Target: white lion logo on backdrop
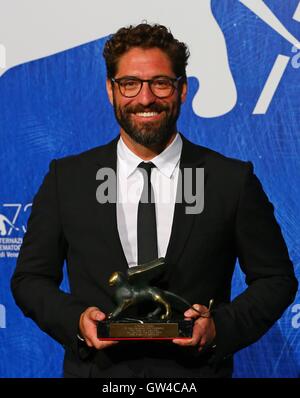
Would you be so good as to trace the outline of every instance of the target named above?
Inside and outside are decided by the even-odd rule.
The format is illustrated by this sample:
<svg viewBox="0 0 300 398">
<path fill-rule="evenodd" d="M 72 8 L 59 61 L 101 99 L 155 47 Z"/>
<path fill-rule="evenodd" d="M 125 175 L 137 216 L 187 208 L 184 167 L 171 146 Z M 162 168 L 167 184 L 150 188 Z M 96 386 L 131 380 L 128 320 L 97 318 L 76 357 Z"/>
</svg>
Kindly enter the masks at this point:
<svg viewBox="0 0 300 398">
<path fill-rule="evenodd" d="M 0 37 L 1 53 L 5 55 L 6 64 L 4 69 L 0 59 L 0 75 L 13 66 L 53 54 L 80 45 L 107 35 L 117 30 L 120 26 L 139 23 L 143 20 L 160 23 L 170 27 L 175 36 L 187 43 L 191 51 L 191 57 L 187 72 L 189 76 L 194 76 L 200 81 L 200 87 L 193 100 L 193 109 L 196 114 L 203 117 L 211 117 L 220 116 L 230 111 L 235 106 L 237 99 L 236 87 L 229 67 L 226 43 L 224 36 L 211 10 L 211 0 L 189 0 L 184 6 L 181 1 L 167 0 L 152 0 L 150 7 L 145 7 L 143 3 L 138 0 L 119 1 L 116 7 L 115 2 L 102 2 L 98 0 L 79 1 L 67 0 L 26 0 L 11 0 L 1 5 L 0 24 L 1 33 Z M 238 0 L 245 6 L 251 10 L 278 33 L 296 47 L 300 49 L 300 43 L 283 25 L 262 0 Z M 279 60 L 284 68 L 285 60 Z M 296 14 L 299 18 L 299 9 Z M 266 99 L 263 105 L 266 107 Z"/>
</svg>

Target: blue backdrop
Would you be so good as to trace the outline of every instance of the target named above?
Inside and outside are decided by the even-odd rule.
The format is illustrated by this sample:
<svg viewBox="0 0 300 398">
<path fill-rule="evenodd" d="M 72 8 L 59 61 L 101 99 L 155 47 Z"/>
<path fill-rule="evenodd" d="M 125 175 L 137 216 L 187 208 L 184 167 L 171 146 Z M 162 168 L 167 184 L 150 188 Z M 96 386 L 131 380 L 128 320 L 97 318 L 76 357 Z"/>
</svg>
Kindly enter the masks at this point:
<svg viewBox="0 0 300 398">
<path fill-rule="evenodd" d="M 109 141 L 118 134 L 118 128 L 105 92 L 105 69 L 101 54 L 105 38 L 98 40 L 62 53 L 16 67 L 6 72 L 0 79 L 0 215 L 2 222 L 0 239 L 0 377 L 61 377 L 63 350 L 57 343 L 41 331 L 31 320 L 24 317 L 13 301 L 9 285 L 15 265 L 19 247 L 23 237 L 33 197 L 47 171 L 50 160 L 83 151 Z M 298 278 L 300 274 L 299 246 L 300 242 L 300 141 L 299 126 L 300 114 L 300 82 L 299 78 L 300 52 L 292 49 L 290 44 L 239 3 L 233 0 L 212 3 L 214 14 L 226 37 L 230 67 L 238 90 L 238 101 L 233 110 L 222 117 L 206 119 L 200 118 L 193 112 L 191 104 L 199 83 L 196 78 L 189 78 L 189 94 L 180 118 L 179 129 L 191 141 L 209 147 L 226 155 L 253 162 L 255 170 L 276 210 L 276 217 L 281 226 Z M 235 377 L 299 377 L 300 373 L 300 295 L 288 309 L 283 316 L 260 341 L 235 355 Z M 290 56 L 291 60 L 285 72 L 266 114 L 262 115 L 252 115 L 253 110 L 276 58 L 279 53 Z M 300 23 L 291 18 L 299 1 L 279 2 L 275 1 L 266 1 L 292 33 L 299 37 Z M 233 296 L 237 295 L 245 286 L 243 275 L 237 267 L 234 277 Z M 8 218 L 16 228 L 6 223 Z M 66 281 L 62 286 L 67 289 Z"/>
</svg>

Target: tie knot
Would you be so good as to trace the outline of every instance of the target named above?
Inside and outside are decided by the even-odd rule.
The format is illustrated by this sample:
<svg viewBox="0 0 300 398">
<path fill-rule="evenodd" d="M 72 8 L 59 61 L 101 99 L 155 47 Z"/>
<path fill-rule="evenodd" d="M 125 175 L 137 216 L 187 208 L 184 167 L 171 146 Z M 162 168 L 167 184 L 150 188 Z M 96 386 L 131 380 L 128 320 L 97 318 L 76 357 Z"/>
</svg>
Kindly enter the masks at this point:
<svg viewBox="0 0 300 398">
<path fill-rule="evenodd" d="M 138 168 L 142 169 L 146 171 L 148 175 L 148 179 L 151 174 L 151 169 L 157 167 L 151 162 L 141 162 L 138 166 Z"/>
</svg>

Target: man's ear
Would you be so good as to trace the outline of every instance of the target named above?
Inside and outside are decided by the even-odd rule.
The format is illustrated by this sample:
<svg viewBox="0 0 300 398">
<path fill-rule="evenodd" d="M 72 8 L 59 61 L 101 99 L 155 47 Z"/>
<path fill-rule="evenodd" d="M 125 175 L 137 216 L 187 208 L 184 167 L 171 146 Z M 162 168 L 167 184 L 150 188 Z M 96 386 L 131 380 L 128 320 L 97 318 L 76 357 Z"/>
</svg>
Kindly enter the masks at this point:
<svg viewBox="0 0 300 398">
<path fill-rule="evenodd" d="M 187 95 L 187 80 L 185 80 L 182 84 L 181 89 L 181 93 L 180 95 L 181 99 L 181 103 L 184 103 L 186 99 Z"/>
<path fill-rule="evenodd" d="M 109 100 L 111 104 L 112 106 L 113 104 L 113 89 L 112 84 L 113 84 L 110 79 L 107 79 L 106 82 L 106 88 Z"/>
</svg>

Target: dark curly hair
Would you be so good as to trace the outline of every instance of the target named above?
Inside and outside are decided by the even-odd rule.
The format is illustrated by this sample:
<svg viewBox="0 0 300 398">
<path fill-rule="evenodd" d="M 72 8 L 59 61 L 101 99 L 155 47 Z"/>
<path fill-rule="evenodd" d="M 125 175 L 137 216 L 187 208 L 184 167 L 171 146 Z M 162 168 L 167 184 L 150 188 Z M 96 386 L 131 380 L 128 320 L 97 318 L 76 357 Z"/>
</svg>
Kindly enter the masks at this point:
<svg viewBox="0 0 300 398">
<path fill-rule="evenodd" d="M 186 44 L 175 39 L 171 32 L 165 26 L 157 24 L 151 25 L 147 23 L 142 23 L 138 25 L 120 28 L 117 32 L 110 37 L 104 46 L 103 55 L 105 59 L 108 79 L 114 77 L 117 71 L 118 62 L 121 56 L 134 47 L 140 47 L 144 49 L 158 48 L 164 51 L 169 57 L 173 66 L 173 70 L 177 77 L 182 76 L 186 79 L 186 71 L 187 61 L 190 54 Z"/>
</svg>

